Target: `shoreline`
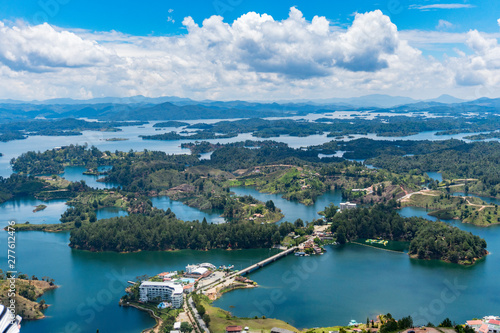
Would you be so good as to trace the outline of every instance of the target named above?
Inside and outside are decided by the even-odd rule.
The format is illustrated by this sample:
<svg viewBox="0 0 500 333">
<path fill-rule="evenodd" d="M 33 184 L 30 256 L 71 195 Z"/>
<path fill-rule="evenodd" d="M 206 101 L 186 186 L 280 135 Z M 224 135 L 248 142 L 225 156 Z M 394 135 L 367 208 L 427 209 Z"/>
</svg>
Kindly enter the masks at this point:
<svg viewBox="0 0 500 333">
<path fill-rule="evenodd" d="M 158 332 L 158 330 L 161 326 L 163 324 L 163 320 L 155 314 L 153 310 L 142 307 L 136 304 L 127 302 L 128 303 L 123 303 L 120 299 L 119 304 L 121 306 L 128 307 L 132 307 L 137 309 L 141 311 L 148 312 L 150 316 L 150 317 L 154 318 L 156 323 L 153 327 L 142 330 L 141 333 L 156 332 Z"/>
<path fill-rule="evenodd" d="M 373 246 L 367 244 L 363 244 L 358 242 L 353 242 L 355 241 L 349 243 L 355 244 L 372 248 L 385 251 L 390 252 L 401 254 L 408 254 L 405 252 L 399 251 L 388 249 L 381 248 Z"/>
</svg>

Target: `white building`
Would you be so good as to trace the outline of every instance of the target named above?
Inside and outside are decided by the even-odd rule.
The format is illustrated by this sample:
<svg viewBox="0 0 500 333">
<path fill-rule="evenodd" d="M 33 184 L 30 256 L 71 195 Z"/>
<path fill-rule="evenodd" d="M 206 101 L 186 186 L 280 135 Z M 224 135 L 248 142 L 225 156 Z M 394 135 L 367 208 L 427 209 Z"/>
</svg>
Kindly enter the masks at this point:
<svg viewBox="0 0 500 333">
<path fill-rule="evenodd" d="M 340 203 L 340 211 L 342 211 L 348 209 L 355 209 L 357 207 L 356 203 L 344 202 L 346 203 Z"/>
<path fill-rule="evenodd" d="M 214 265 L 210 263 L 203 263 L 198 265 L 200 267 L 207 268 L 209 270 L 213 271 L 217 269 L 218 268 Z"/>
<path fill-rule="evenodd" d="M 213 264 L 207 263 L 201 263 L 203 264 L 191 265 L 187 265 L 186 268 L 186 274 L 191 275 L 196 275 L 201 276 L 208 272 L 208 271 L 212 271 L 216 270 L 216 268 Z"/>
<path fill-rule="evenodd" d="M 171 302 L 174 308 L 178 308 L 182 307 L 183 303 L 183 286 L 170 281 L 163 282 L 159 282 L 143 281 L 139 289 L 140 293 L 140 298 L 139 298 L 141 302 L 146 302 L 150 300 L 158 299 L 162 301 L 167 301 Z"/>
<path fill-rule="evenodd" d="M 193 270 L 197 269 L 200 266 L 196 265 L 187 265 L 186 268 L 186 272 L 187 274 L 191 274 Z"/>
</svg>

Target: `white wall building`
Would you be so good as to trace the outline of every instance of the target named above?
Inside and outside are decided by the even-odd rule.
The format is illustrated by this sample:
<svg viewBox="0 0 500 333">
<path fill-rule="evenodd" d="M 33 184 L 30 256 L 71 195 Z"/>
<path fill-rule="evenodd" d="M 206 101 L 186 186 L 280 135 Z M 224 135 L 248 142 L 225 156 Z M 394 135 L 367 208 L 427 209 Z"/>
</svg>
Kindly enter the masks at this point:
<svg viewBox="0 0 500 333">
<path fill-rule="evenodd" d="M 340 211 L 342 211 L 348 209 L 355 209 L 357 207 L 356 203 L 344 202 L 346 203 L 340 203 Z"/>
<path fill-rule="evenodd" d="M 170 281 L 163 282 L 159 282 L 143 281 L 139 289 L 140 293 L 140 302 L 146 302 L 158 298 L 162 301 L 166 301 L 171 302 L 174 308 L 178 308 L 182 307 L 183 301 L 183 286 Z"/>
</svg>

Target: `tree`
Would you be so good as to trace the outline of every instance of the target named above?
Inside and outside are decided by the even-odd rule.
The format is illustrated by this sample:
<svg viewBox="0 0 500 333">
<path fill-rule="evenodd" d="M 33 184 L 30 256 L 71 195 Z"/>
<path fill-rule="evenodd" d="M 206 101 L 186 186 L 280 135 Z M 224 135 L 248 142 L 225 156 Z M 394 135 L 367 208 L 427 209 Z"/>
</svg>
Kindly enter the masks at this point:
<svg viewBox="0 0 500 333">
<path fill-rule="evenodd" d="M 439 327 L 453 327 L 453 325 L 450 319 L 448 318 L 447 318 L 443 320 L 444 321 L 439 324 Z"/>
<path fill-rule="evenodd" d="M 203 317 L 203 316 L 206 312 L 206 310 L 204 306 L 200 304 L 199 304 L 195 306 L 197 307 L 196 308 L 199 314 L 199 315 Z"/>
<path fill-rule="evenodd" d="M 182 322 L 181 325 L 180 331 L 183 333 L 190 333 L 193 329 L 192 325 L 187 322 Z"/>
<path fill-rule="evenodd" d="M 274 202 L 271 200 L 270 200 L 265 203 L 266 207 L 269 211 L 274 212 L 276 208 Z"/>
<path fill-rule="evenodd" d="M 202 318 L 203 318 L 203 320 L 206 324 L 208 326 L 211 320 L 210 316 L 209 315 L 205 313 Z"/>
<path fill-rule="evenodd" d="M 344 226 L 342 224 L 337 230 L 337 242 L 340 244 L 345 244 L 347 239 L 346 238 L 346 230 Z"/>
<path fill-rule="evenodd" d="M 301 228 L 304 227 L 304 223 L 302 219 L 298 218 L 300 219 L 298 219 L 294 222 L 294 226 L 297 228 Z"/>
</svg>

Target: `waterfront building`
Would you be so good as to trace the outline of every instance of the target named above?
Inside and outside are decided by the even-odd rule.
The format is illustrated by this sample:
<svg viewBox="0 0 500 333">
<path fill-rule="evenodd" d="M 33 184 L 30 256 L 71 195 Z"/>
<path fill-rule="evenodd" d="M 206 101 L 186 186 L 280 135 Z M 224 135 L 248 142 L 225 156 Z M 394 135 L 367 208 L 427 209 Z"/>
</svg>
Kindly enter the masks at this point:
<svg viewBox="0 0 500 333">
<path fill-rule="evenodd" d="M 466 325 L 470 326 L 472 328 L 477 332 L 480 333 L 500 333 L 500 317 L 494 316 L 486 316 L 481 320 L 476 319 L 474 320 L 470 320 L 466 322 Z"/>
<path fill-rule="evenodd" d="M 477 331 L 483 324 L 483 321 L 481 320 L 470 320 L 466 322 L 466 325 L 470 326 L 472 328 Z"/>
<path fill-rule="evenodd" d="M 140 295 L 139 301 L 146 302 L 157 299 L 163 301 L 167 301 L 171 302 L 174 308 L 178 308 L 182 307 L 183 301 L 183 286 L 170 281 L 161 282 L 143 281 L 139 287 Z"/>
<path fill-rule="evenodd" d="M 227 326 L 226 329 L 226 333 L 241 333 L 242 331 L 242 327 L 240 326 Z"/>
<path fill-rule="evenodd" d="M 204 263 L 200 264 L 192 265 L 187 265 L 186 267 L 185 276 L 187 277 L 191 277 L 197 279 L 206 277 L 210 275 L 212 271 L 216 270 L 215 266 L 209 263 Z"/>
<path fill-rule="evenodd" d="M 489 333 L 500 333 L 500 320 L 494 319 L 490 319 L 488 322 L 488 327 Z"/>
<path fill-rule="evenodd" d="M 340 203 L 340 211 L 346 210 L 349 209 L 355 209 L 357 207 L 356 203 L 344 202 L 346 203 Z"/>
</svg>

